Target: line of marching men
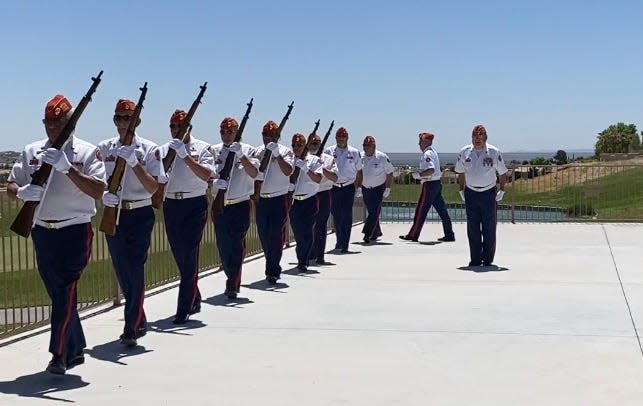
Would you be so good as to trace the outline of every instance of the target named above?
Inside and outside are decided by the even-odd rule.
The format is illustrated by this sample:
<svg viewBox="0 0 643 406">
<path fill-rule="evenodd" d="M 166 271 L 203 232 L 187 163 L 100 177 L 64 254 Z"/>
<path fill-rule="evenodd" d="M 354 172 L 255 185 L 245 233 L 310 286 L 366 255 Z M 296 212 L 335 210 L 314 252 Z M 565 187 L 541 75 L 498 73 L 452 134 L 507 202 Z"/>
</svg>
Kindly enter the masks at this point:
<svg viewBox="0 0 643 406">
<path fill-rule="evenodd" d="M 135 346 L 138 339 L 146 334 L 147 324 L 144 308 L 144 268 L 155 218 L 151 198 L 161 183 L 165 185 L 163 210 L 168 241 L 180 272 L 180 279 L 175 324 L 184 324 L 191 315 L 200 312 L 201 297 L 197 283 L 199 248 L 208 213 L 206 191 L 210 183 L 214 193 L 225 190 L 224 210 L 212 214 L 220 256 L 226 276 L 225 296 L 234 301 L 239 291 L 246 236 L 253 204 L 258 232 L 265 256 L 265 275 L 267 283 L 276 284 L 282 272 L 281 263 L 288 218 L 296 241 L 297 267 L 303 272 L 311 265 L 328 265 L 325 258 L 328 217 L 333 214 L 337 242 L 331 253 L 348 253 L 354 197 L 363 196 L 369 215 L 362 230 L 367 243 L 380 237 L 379 212 L 382 201 L 391 191 L 393 168 L 387 156 L 376 149 L 375 139 L 369 136 L 364 139 L 364 153 L 348 145 L 348 131 L 342 127 L 336 131 L 336 143 L 317 155 L 322 141 L 318 135 L 294 134 L 290 146 L 279 143 L 280 128 L 271 120 L 262 127 L 263 145 L 256 147 L 235 140 L 240 124 L 232 117 L 225 117 L 220 124 L 221 142 L 213 145 L 192 135 L 180 139 L 179 128 L 187 113 L 177 109 L 170 118 L 171 141 L 159 146 L 137 134 L 130 145 L 123 145 L 137 104 L 123 98 L 116 103 L 113 120 L 118 136 L 104 140 L 95 146 L 72 135 L 60 150 L 52 146 L 71 116 L 74 108 L 65 96 L 57 95 L 47 102 L 43 121 L 47 138 L 27 145 L 12 169 L 7 190 L 10 197 L 39 203 L 32 234 L 39 272 L 52 302 L 50 350 L 53 356 L 45 370 L 58 375 L 84 362 L 85 338 L 77 311 L 77 283 L 90 258 L 93 235 L 91 219 L 96 213 L 95 200 L 102 199 L 104 206 L 120 208 L 115 235 L 106 235 L 110 255 L 124 298 L 124 328 L 119 340 L 126 346 Z M 119 157 L 127 164 L 118 194 L 104 190 Z M 55 169 L 45 186 L 31 184 L 31 176 L 45 162 Z M 234 154 L 234 164 L 228 180 L 218 177 L 229 154 Z M 171 149 L 178 158 L 166 174 L 162 161 Z M 260 162 L 268 152 L 272 156 L 264 172 L 259 172 Z M 296 184 L 292 184 L 290 177 L 296 167 L 301 171 Z M 308 144 L 308 154 L 301 155 Z"/>
</svg>

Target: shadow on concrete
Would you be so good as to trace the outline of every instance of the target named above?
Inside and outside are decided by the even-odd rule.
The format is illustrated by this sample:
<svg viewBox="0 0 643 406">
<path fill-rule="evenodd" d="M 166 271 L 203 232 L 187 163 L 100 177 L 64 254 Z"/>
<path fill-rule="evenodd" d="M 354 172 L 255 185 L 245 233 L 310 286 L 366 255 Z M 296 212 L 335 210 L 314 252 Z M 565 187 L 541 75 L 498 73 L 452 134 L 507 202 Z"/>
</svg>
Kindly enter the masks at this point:
<svg viewBox="0 0 643 406">
<path fill-rule="evenodd" d="M 292 268 L 284 271 L 281 273 L 285 274 L 304 277 L 311 277 L 315 274 L 319 274 L 320 272 L 309 267 L 306 271 L 299 270 L 296 266 Z"/>
<path fill-rule="evenodd" d="M 394 244 L 390 242 L 378 241 L 372 241 L 368 243 L 362 241 L 360 242 L 353 242 L 352 244 L 364 246 L 389 246 Z"/>
<path fill-rule="evenodd" d="M 158 333 L 181 335 L 191 335 L 185 331 L 201 328 L 206 326 L 203 322 L 197 319 L 195 314 L 189 316 L 188 321 L 184 324 L 173 324 L 172 322 L 176 316 L 172 316 L 147 323 L 148 330 Z"/>
<path fill-rule="evenodd" d="M 422 245 L 435 245 L 442 244 L 442 242 L 438 241 L 419 241 L 418 243 Z"/>
<path fill-rule="evenodd" d="M 0 393 L 17 395 L 21 397 L 34 398 L 64 402 L 69 403 L 74 403 L 74 401 L 50 395 L 54 393 L 66 391 L 82 388 L 89 385 L 89 382 L 84 382 L 80 376 L 76 375 L 54 375 L 43 371 L 36 373 L 19 377 L 12 381 L 0 382 Z"/>
<path fill-rule="evenodd" d="M 509 269 L 510 268 L 503 267 L 499 267 L 495 265 L 490 265 L 488 266 L 466 266 L 458 267 L 457 269 L 465 271 L 470 271 L 478 273 L 493 272 L 497 272 L 508 271 Z"/>
<path fill-rule="evenodd" d="M 281 282 L 277 282 L 276 284 L 271 284 L 263 278 L 262 280 L 256 281 L 246 285 L 241 285 L 241 286 L 249 289 L 253 289 L 271 292 L 280 293 L 287 293 L 281 290 L 289 287 L 289 285 L 285 283 Z"/>
<path fill-rule="evenodd" d="M 213 296 L 202 301 L 202 302 L 213 306 L 232 307 L 237 307 L 241 308 L 242 305 L 255 303 L 253 301 L 244 297 L 238 297 L 235 299 L 230 299 L 224 294 L 218 294 L 220 295 Z"/>
<path fill-rule="evenodd" d="M 110 362 L 121 365 L 128 365 L 124 362 L 121 359 L 139 355 L 154 351 L 152 350 L 148 350 L 143 346 L 139 345 L 132 347 L 127 347 L 121 344 L 119 339 L 113 341 L 95 346 L 90 349 L 85 349 L 84 353 L 95 359 Z"/>
</svg>

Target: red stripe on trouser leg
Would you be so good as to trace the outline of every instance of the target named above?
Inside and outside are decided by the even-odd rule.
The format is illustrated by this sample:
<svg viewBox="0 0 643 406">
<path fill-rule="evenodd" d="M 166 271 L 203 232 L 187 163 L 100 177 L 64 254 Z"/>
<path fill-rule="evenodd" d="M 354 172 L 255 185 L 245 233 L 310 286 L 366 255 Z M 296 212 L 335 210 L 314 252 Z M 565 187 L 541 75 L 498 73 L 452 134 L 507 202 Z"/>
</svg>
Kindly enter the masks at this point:
<svg viewBox="0 0 643 406">
<path fill-rule="evenodd" d="M 419 237 L 419 231 L 422 227 L 422 224 L 425 219 L 420 219 L 420 214 L 428 196 L 428 182 L 425 182 L 422 186 L 420 197 L 417 205 L 414 217 L 414 222 L 409 234 L 410 237 L 415 238 Z"/>
</svg>

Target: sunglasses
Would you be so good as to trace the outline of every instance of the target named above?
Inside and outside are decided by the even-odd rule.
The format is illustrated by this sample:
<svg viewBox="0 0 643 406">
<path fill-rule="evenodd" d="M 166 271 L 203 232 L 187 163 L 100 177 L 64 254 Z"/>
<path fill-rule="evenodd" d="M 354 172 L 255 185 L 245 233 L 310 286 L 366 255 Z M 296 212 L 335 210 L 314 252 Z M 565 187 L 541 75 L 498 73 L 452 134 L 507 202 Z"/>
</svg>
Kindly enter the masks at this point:
<svg viewBox="0 0 643 406">
<path fill-rule="evenodd" d="M 51 127 L 61 127 L 65 125 L 67 121 L 63 120 L 52 120 L 42 119 L 42 123 L 46 126 Z"/>
<path fill-rule="evenodd" d="M 115 114 L 113 117 L 113 120 L 117 122 L 126 122 L 130 121 L 131 117 L 132 116 L 126 115 L 119 115 Z"/>
</svg>

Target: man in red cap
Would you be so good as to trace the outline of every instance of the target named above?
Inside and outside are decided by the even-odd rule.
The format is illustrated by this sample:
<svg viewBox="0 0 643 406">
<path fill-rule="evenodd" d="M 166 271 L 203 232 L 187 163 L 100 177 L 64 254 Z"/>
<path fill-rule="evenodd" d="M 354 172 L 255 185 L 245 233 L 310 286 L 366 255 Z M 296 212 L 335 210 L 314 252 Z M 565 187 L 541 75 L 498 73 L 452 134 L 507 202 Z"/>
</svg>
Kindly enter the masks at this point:
<svg viewBox="0 0 643 406">
<path fill-rule="evenodd" d="M 369 135 L 364 138 L 363 145 L 363 152 L 361 155 L 363 170 L 362 183 L 356 194 L 362 194 L 365 206 L 368 214 L 362 230 L 364 235 L 363 240 L 366 244 L 376 240 L 382 235 L 379 219 L 383 199 L 389 196 L 393 180 L 393 175 L 394 169 L 387 155 L 376 149 L 376 141 L 374 137 Z"/>
<path fill-rule="evenodd" d="M 293 171 L 294 154 L 287 146 L 278 143 L 279 139 L 279 130 L 278 125 L 270 119 L 264 126 L 262 131 L 263 145 L 256 148 L 252 156 L 261 162 L 265 153 L 271 153 L 270 162 L 264 173 L 259 173 L 257 179 L 262 181 L 259 192 L 259 197 L 256 204 L 256 223 L 266 262 L 265 274 L 267 282 L 274 285 L 280 277 L 282 269 L 280 263 L 284 245 L 286 229 L 286 222 L 289 205 L 288 193 L 290 185 L 290 176 Z"/>
<path fill-rule="evenodd" d="M 419 236 L 426 219 L 430 207 L 433 206 L 441 219 L 443 228 L 444 236 L 437 240 L 445 243 L 455 241 L 455 237 L 452 226 L 451 220 L 446 207 L 446 204 L 442 196 L 441 171 L 440 163 L 438 154 L 432 147 L 434 135 L 427 132 L 423 132 L 419 134 L 419 146 L 422 152 L 418 171 L 413 173 L 413 178 L 422 182 L 422 188 L 416 208 L 412 227 L 408 234 L 399 236 L 402 240 L 418 241 Z"/>
<path fill-rule="evenodd" d="M 211 150 L 215 158 L 215 169 L 214 196 L 221 190 L 225 190 L 224 208 L 221 213 L 212 212 L 212 219 L 215 226 L 216 241 L 225 274 L 227 278 L 224 293 L 228 299 L 235 300 L 240 290 L 242 267 L 245 254 L 246 240 L 246 234 L 249 228 L 251 207 L 250 198 L 254 191 L 254 180 L 257 176 L 259 163 L 258 159 L 251 157 L 253 149 L 251 145 L 235 141 L 239 128 L 237 120 L 231 117 L 225 117 L 220 124 L 220 134 L 222 142 L 212 146 Z M 228 180 L 220 179 L 219 175 L 225 166 L 226 161 L 229 155 L 234 153 L 234 163 Z"/>
<path fill-rule="evenodd" d="M 472 131 L 472 143 L 462 148 L 455 166 L 460 187 L 460 195 L 465 204 L 467 219 L 467 233 L 470 250 L 470 259 L 469 266 L 491 266 L 494 259 L 496 247 L 496 206 L 503 198 L 507 170 L 499 148 L 487 143 L 487 133 L 485 127 L 477 124 Z M 496 185 L 497 179 L 499 183 L 498 189 Z"/>
<path fill-rule="evenodd" d="M 158 182 L 166 184 L 163 208 L 165 228 L 169 243 L 180 274 L 180 280 L 176 313 L 173 324 L 185 324 L 189 316 L 200 311 L 201 296 L 198 286 L 198 269 L 199 249 L 207 217 L 207 205 L 206 190 L 213 171 L 214 160 L 209 148 L 209 144 L 193 137 L 189 128 L 186 135 L 180 132 L 180 124 L 188 117 L 185 111 L 177 109 L 171 116 L 169 126 L 172 140 L 159 147 L 161 161 L 172 148 L 176 153 L 174 161 L 165 177 L 160 177 Z"/>
<path fill-rule="evenodd" d="M 104 161 L 108 177 L 112 175 L 117 159 L 125 159 L 126 167 L 122 180 L 120 191 L 118 195 L 105 191 L 102 199 L 105 206 L 120 208 L 118 225 L 114 236 L 106 235 L 107 242 L 113 266 L 125 299 L 124 313 L 125 325 L 120 337 L 121 343 L 129 347 L 136 346 L 138 338 L 146 334 L 147 325 L 143 304 L 145 291 L 144 280 L 144 269 L 155 219 L 151 203 L 151 197 L 158 187 L 158 178 L 165 176 L 156 144 L 135 134 L 131 144 L 126 143 L 129 124 L 137 106 L 132 100 L 120 99 L 116 105 L 113 120 L 119 136 L 99 142 L 98 148 Z M 140 125 L 140 117 L 135 126 Z"/>
<path fill-rule="evenodd" d="M 331 197 L 332 201 L 331 206 L 331 211 L 334 221 L 337 240 L 335 248 L 332 252 L 341 254 L 349 252 L 348 248 L 352 226 L 353 214 L 353 204 L 357 188 L 361 185 L 362 177 L 362 163 L 359 151 L 355 148 L 348 145 L 348 132 L 344 127 L 340 127 L 336 133 L 336 144 L 327 148 L 324 152 L 334 157 L 338 170 L 338 178 L 332 189 Z"/>
<path fill-rule="evenodd" d="M 106 184 L 105 168 L 96 151 L 96 147 L 72 134 L 61 149 L 52 148 L 53 144 L 67 124 L 72 112 L 72 106 L 63 95 L 57 95 L 46 104 L 44 123 L 47 138 L 27 145 L 13 167 L 8 180 L 7 191 L 9 197 L 27 201 L 40 201 L 39 208 L 31 234 L 39 272 L 52 302 L 50 315 L 51 329 L 49 348 L 52 358 L 46 369 L 49 373 L 62 374 L 67 370 L 84 362 L 83 348 L 87 345 L 77 310 L 77 283 L 90 257 L 93 235 L 91 219 L 96 213 L 95 200 L 101 197 Z M 31 176 L 44 162 L 53 166 L 53 172 L 45 188 L 31 183 Z"/>
<path fill-rule="evenodd" d="M 290 222 L 296 242 L 296 254 L 298 262 L 297 268 L 301 271 L 307 271 L 309 256 L 313 247 L 315 222 L 318 211 L 318 205 L 317 194 L 322 177 L 322 161 L 316 156 L 309 153 L 302 157 L 307 141 L 304 135 L 300 133 L 294 133 L 292 140 L 292 149 L 296 157 L 294 164 L 301 170 L 296 183 L 293 187 L 293 200 L 290 212 Z"/>
</svg>

